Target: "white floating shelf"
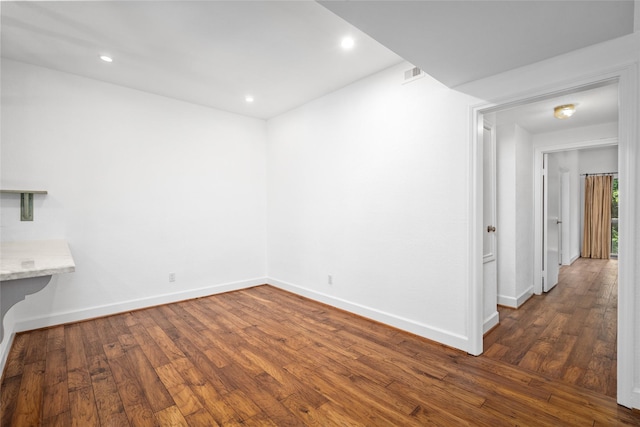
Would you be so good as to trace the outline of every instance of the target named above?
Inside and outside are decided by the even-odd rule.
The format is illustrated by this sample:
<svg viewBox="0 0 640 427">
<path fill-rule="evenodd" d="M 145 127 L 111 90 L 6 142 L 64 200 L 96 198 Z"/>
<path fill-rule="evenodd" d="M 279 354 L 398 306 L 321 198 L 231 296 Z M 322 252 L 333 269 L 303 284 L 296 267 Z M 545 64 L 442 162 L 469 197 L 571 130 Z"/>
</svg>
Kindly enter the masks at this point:
<svg viewBox="0 0 640 427">
<path fill-rule="evenodd" d="M 13 194 L 21 194 L 21 215 L 20 217 L 21 221 L 33 221 L 33 194 L 41 194 L 45 195 L 49 193 L 45 190 L 10 190 L 0 189 L 0 193 Z"/>
<path fill-rule="evenodd" d="M 25 194 L 23 193 L 32 194 L 47 194 L 49 193 L 45 190 L 12 190 L 0 189 L 0 193 Z"/>
</svg>

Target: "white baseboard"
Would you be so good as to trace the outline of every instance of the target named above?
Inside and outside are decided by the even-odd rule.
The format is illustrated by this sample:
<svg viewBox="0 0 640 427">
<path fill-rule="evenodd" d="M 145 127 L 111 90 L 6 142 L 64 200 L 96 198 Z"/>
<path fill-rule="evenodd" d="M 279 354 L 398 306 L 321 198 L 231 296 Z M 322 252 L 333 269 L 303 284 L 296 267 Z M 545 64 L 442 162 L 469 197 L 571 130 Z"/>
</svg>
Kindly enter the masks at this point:
<svg viewBox="0 0 640 427">
<path fill-rule="evenodd" d="M 522 293 L 517 297 L 512 297 L 508 296 L 498 295 L 498 305 L 513 308 L 517 308 L 521 306 L 525 302 L 533 295 L 533 287 L 530 287 Z"/>
<path fill-rule="evenodd" d="M 267 278 L 257 278 L 254 279 L 223 284 L 173 293 L 160 295 L 117 303 L 93 307 L 85 309 L 55 314 L 47 316 L 24 319 L 16 322 L 15 328 L 14 332 L 19 332 L 47 327 L 116 314 L 139 309 L 201 297 L 248 288 L 266 283 Z"/>
<path fill-rule="evenodd" d="M 91 319 L 139 309 L 201 297 L 247 288 L 267 283 L 267 278 L 263 277 L 242 281 L 234 282 L 178 292 L 99 306 L 49 315 L 16 320 L 10 330 L 5 330 L 5 338 L 0 345 L 0 372 L 3 372 L 13 338 L 17 332 L 21 332 Z"/>
<path fill-rule="evenodd" d="M 517 299 L 513 297 L 508 296 L 498 295 L 497 298 L 497 304 L 503 306 L 513 308 L 517 308 Z"/>
<path fill-rule="evenodd" d="M 462 335 L 457 334 L 393 314 L 359 304 L 299 286 L 276 279 L 272 278 L 268 278 L 267 283 L 273 286 L 326 304 L 388 325 L 461 350 L 468 351 L 468 338 Z"/>
<path fill-rule="evenodd" d="M 5 330 L 3 340 L 1 344 L 0 351 L 0 378 L 4 372 L 5 365 L 8 358 L 9 352 L 13 343 L 15 336 L 15 332 Z"/>
<path fill-rule="evenodd" d="M 520 307 L 523 304 L 530 298 L 532 297 L 534 293 L 533 290 L 533 286 L 531 286 L 518 296 L 516 303 L 516 307 Z"/>
<path fill-rule="evenodd" d="M 631 395 L 631 408 L 633 409 L 640 410 L 640 387 L 635 387 L 632 392 Z"/>
<path fill-rule="evenodd" d="M 493 313 L 484 320 L 483 327 L 483 334 L 485 334 L 499 323 L 499 315 L 498 311 L 496 311 Z"/>
</svg>

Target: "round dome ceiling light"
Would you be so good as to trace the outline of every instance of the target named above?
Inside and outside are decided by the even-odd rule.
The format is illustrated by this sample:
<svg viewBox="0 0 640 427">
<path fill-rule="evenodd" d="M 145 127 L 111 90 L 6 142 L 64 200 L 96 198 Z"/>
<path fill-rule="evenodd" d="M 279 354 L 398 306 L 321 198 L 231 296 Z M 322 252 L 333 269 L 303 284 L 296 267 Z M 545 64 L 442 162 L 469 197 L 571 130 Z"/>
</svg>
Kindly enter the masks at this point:
<svg viewBox="0 0 640 427">
<path fill-rule="evenodd" d="M 575 105 L 573 104 L 564 104 L 566 105 L 561 105 L 554 108 L 554 117 L 558 118 L 559 119 L 566 119 L 572 116 L 575 112 Z"/>
</svg>

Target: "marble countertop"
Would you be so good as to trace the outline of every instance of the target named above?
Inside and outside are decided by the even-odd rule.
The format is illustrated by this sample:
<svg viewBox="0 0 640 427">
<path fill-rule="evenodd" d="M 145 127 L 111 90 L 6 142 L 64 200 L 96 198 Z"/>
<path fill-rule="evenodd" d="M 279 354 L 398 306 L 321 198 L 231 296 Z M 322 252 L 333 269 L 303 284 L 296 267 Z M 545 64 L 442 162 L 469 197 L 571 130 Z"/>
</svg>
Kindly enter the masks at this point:
<svg viewBox="0 0 640 427">
<path fill-rule="evenodd" d="M 0 243 L 0 281 L 28 278 L 71 272 L 75 271 L 75 264 L 68 245 L 66 241 L 62 240 L 44 240 L 40 241 L 26 241 L 4 242 Z"/>
</svg>

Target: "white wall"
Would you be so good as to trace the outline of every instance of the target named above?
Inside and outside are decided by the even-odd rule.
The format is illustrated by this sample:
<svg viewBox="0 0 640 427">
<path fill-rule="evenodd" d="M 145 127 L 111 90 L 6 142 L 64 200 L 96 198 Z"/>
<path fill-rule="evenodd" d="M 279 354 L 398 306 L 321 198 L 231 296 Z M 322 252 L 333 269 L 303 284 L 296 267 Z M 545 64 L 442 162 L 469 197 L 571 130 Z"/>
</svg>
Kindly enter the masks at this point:
<svg viewBox="0 0 640 427">
<path fill-rule="evenodd" d="M 34 222 L 19 222 L 19 196 L 2 194 L 2 241 L 59 238 L 68 240 L 76 263 L 76 273 L 60 275 L 42 291 L 13 307 L 4 325 L 9 329 L 27 329 L 212 293 L 266 282 L 266 123 L 138 91 L 3 59 L 2 64 L 2 188 L 48 190 L 48 196 L 36 196 Z M 176 283 L 168 283 L 168 272 L 176 272 Z"/>
<path fill-rule="evenodd" d="M 614 172 L 618 172 L 618 146 L 610 146 L 606 147 L 578 150 L 578 171 L 579 175 L 586 174 Z"/>
<path fill-rule="evenodd" d="M 513 307 L 517 306 L 515 301 L 516 297 L 515 285 L 516 279 L 516 253 L 515 249 L 516 231 L 516 146 L 516 126 L 511 124 L 506 126 L 498 126 L 497 130 L 496 151 L 497 163 L 497 230 L 496 234 L 498 250 L 498 304 Z"/>
<path fill-rule="evenodd" d="M 533 293 L 533 219 L 532 215 L 533 203 L 533 180 L 532 137 L 526 130 L 517 125 L 512 124 L 498 127 L 497 142 L 497 163 L 498 185 L 497 198 L 498 218 L 498 304 L 511 307 L 517 307 L 524 303 Z"/>
<path fill-rule="evenodd" d="M 567 161 L 569 173 L 569 224 L 567 228 L 569 229 L 569 262 L 575 261 L 580 255 L 581 250 L 580 237 L 582 233 L 581 220 L 582 216 L 581 212 L 582 206 L 580 189 L 581 181 L 579 174 L 573 171 L 579 170 L 577 165 L 579 161 L 577 152 L 574 151 L 569 153 Z"/>
<path fill-rule="evenodd" d="M 465 310 L 467 267 L 466 263 L 468 219 L 466 213 L 468 198 L 468 106 L 474 99 L 449 89 L 428 76 L 402 86 L 403 73 L 411 65 L 401 64 L 269 121 L 268 175 L 269 179 L 268 224 L 269 275 L 273 283 L 315 298 L 418 333 L 460 348 L 466 347 L 467 321 Z M 333 284 L 328 284 L 327 276 L 332 274 Z"/>
<path fill-rule="evenodd" d="M 563 197 L 563 203 L 568 206 L 564 209 L 569 211 L 569 215 L 564 215 L 563 220 L 568 219 L 568 223 L 563 229 L 563 241 L 566 241 L 565 247 L 567 253 L 563 260 L 564 265 L 568 265 L 575 261 L 580 255 L 581 250 L 580 237 L 582 233 L 581 219 L 582 219 L 582 202 L 580 189 L 581 185 L 581 178 L 579 174 L 579 165 L 578 151 L 566 152 L 564 167 L 568 172 L 569 176 L 569 180 L 568 197 Z"/>
<path fill-rule="evenodd" d="M 536 148 L 550 147 L 562 145 L 569 145 L 584 142 L 596 142 L 600 140 L 607 144 L 610 139 L 618 137 L 618 122 L 607 123 L 552 132 L 533 134 L 533 146 Z"/>
<path fill-rule="evenodd" d="M 515 287 L 516 307 L 521 305 L 533 294 L 533 263 L 532 263 L 534 247 L 533 212 L 533 164 L 532 135 L 522 128 L 516 125 L 516 138 L 517 146 L 515 159 L 516 169 L 516 196 L 515 200 L 516 210 L 516 238 L 515 243 L 516 265 Z"/>
</svg>

